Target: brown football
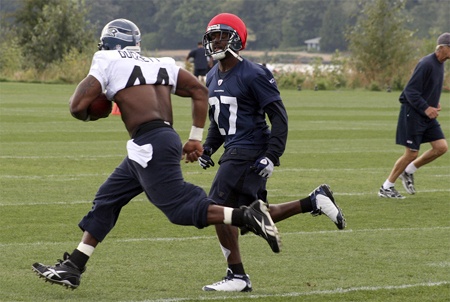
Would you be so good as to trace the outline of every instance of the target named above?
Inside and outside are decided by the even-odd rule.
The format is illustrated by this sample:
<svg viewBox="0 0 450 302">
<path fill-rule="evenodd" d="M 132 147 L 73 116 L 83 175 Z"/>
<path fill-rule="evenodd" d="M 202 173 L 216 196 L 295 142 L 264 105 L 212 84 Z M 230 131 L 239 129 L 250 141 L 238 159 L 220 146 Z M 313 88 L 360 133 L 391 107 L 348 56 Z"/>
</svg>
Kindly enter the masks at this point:
<svg viewBox="0 0 450 302">
<path fill-rule="evenodd" d="M 100 118 L 104 118 L 108 116 L 111 113 L 112 109 L 112 102 L 107 99 L 105 94 L 102 93 L 92 102 L 88 108 L 88 113 L 92 121 L 93 120 Z"/>
</svg>

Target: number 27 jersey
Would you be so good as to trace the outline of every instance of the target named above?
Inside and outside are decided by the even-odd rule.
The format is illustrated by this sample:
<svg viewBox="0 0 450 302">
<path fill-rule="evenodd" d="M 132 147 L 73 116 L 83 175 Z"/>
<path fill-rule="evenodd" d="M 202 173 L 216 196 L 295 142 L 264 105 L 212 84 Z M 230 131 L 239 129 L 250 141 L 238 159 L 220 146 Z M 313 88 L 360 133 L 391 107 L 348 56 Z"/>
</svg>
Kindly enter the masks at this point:
<svg viewBox="0 0 450 302">
<path fill-rule="evenodd" d="M 207 138 L 206 145 L 210 141 L 213 146 L 218 140 L 223 141 L 225 148 L 235 147 L 239 148 L 256 149 L 261 149 L 266 148 L 270 137 L 270 130 L 266 122 L 264 107 L 273 102 L 281 100 L 280 94 L 272 74 L 268 69 L 260 65 L 244 59 L 231 69 L 228 73 L 220 73 L 217 63 L 207 75 L 207 79 L 206 83 L 209 91 L 210 119 L 211 123 L 210 127 L 217 127 L 216 131 L 209 131 L 207 136 L 214 135 L 221 135 L 222 139 L 210 137 Z"/>
</svg>

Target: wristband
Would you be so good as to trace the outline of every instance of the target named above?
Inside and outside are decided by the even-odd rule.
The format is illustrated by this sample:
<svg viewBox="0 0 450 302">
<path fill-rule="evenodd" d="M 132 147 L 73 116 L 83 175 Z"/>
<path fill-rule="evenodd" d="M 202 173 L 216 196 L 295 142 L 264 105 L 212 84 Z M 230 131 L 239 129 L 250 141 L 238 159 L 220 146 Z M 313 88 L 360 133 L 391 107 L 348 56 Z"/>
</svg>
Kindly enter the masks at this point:
<svg viewBox="0 0 450 302">
<path fill-rule="evenodd" d="M 189 140 L 195 140 L 200 141 L 202 140 L 203 132 L 203 128 L 199 128 L 195 126 L 192 126 L 191 129 L 190 133 Z"/>
</svg>

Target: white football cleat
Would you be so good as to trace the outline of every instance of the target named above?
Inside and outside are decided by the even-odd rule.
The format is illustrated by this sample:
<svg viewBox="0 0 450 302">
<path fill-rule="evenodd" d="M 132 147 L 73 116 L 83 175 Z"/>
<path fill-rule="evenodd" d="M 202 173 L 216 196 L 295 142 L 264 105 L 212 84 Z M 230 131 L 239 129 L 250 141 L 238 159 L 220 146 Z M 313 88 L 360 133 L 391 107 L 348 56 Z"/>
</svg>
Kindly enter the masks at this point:
<svg viewBox="0 0 450 302">
<path fill-rule="evenodd" d="M 314 216 L 324 214 L 332 220 L 338 228 L 342 230 L 346 227 L 346 221 L 342 212 L 335 202 L 332 192 L 327 184 L 323 184 L 318 187 L 313 191 L 309 194 L 313 207 L 313 211 L 310 213 Z"/>
<path fill-rule="evenodd" d="M 204 286 L 202 289 L 205 291 L 215 291 L 236 292 L 252 292 L 252 287 L 249 275 L 240 275 L 234 274 L 228 267 L 227 272 L 227 276 L 222 280 L 213 284 Z"/>
</svg>

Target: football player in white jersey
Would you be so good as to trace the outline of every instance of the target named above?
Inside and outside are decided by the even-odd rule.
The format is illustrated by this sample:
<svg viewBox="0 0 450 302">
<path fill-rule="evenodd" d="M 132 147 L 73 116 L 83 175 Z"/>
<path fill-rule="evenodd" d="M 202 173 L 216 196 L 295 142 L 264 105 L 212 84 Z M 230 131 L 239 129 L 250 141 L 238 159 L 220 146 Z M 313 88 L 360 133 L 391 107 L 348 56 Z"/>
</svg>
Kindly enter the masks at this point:
<svg viewBox="0 0 450 302">
<path fill-rule="evenodd" d="M 236 209 L 220 206 L 207 196 L 204 190 L 183 180 L 180 162 L 183 155 L 187 162 L 195 162 L 203 154 L 202 136 L 208 109 L 208 90 L 192 74 L 176 65 L 172 58 L 148 58 L 140 54 L 141 35 L 138 27 L 131 21 L 124 19 L 118 19 L 112 21 L 105 26 L 101 34 L 99 49 L 94 55 L 89 73 L 79 84 L 70 99 L 70 111 L 75 118 L 85 121 L 95 120 L 99 117 L 91 117 L 88 112 L 89 105 L 103 92 L 109 100 L 115 102 L 119 108 L 123 122 L 131 138 L 127 143 L 127 155 L 121 163 L 100 187 L 93 201 L 93 207 L 80 222 L 79 226 L 83 232 L 81 241 L 71 254 L 65 252 L 62 260 L 52 266 L 34 262 L 32 269 L 41 277 L 48 281 L 74 289 L 78 287 L 86 264 L 98 243 L 102 241 L 115 225 L 123 206 L 136 196 L 144 192 L 150 201 L 162 211 L 173 224 L 189 225 L 201 228 L 214 224 L 229 224 L 238 227 L 245 227 L 266 240 L 274 251 L 279 250 L 280 241 L 277 229 L 272 220 L 264 203 L 258 200 L 247 207 Z M 179 137 L 172 127 L 173 121 L 171 94 L 192 99 L 192 117 L 193 123 L 189 139 L 183 146 Z"/>
</svg>

